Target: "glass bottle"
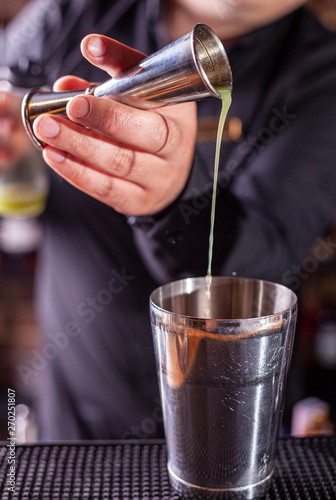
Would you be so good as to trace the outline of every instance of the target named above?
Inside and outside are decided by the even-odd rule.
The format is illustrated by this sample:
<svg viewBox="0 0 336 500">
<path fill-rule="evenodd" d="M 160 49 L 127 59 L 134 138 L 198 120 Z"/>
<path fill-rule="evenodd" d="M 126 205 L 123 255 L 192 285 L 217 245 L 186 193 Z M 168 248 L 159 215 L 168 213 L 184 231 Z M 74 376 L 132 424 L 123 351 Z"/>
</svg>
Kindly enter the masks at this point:
<svg viewBox="0 0 336 500">
<path fill-rule="evenodd" d="M 23 144 L 23 151 L 19 151 L 21 145 L 17 145 L 18 151 L 12 151 L 7 162 L 2 160 L 0 167 L 0 217 L 20 217 L 29 218 L 39 216 L 44 210 L 48 193 L 49 186 L 47 168 L 42 159 L 41 153 L 31 146 L 27 136 L 27 144 Z M 18 81 L 17 75 L 10 70 L 4 79 L 0 71 L 0 91 L 12 94 L 18 101 L 18 108 L 16 111 L 18 114 L 21 98 L 23 97 L 30 82 L 23 80 Z M 0 131 L 0 141 L 6 142 L 6 136 L 1 137 L 1 129 Z M 22 132 L 21 143 L 24 143 L 25 137 Z M 17 147 L 15 144 L 10 147 Z M 5 115 L 2 119 L 6 119 Z"/>
</svg>

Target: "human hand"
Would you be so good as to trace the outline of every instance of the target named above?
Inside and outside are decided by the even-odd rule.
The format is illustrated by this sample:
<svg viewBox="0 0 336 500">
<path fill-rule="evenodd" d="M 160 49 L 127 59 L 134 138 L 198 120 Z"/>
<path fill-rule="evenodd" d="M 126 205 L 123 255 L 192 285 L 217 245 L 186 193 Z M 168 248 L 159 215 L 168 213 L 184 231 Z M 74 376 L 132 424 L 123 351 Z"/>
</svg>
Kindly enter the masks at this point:
<svg viewBox="0 0 336 500">
<path fill-rule="evenodd" d="M 150 110 L 139 110 L 112 100 L 87 95 L 74 97 L 67 105 L 67 114 L 70 121 L 60 116 L 41 115 L 34 121 L 34 132 L 39 139 L 47 144 L 43 151 L 44 160 L 57 172 L 72 184 L 81 190 L 124 214 L 145 215 L 156 213 L 172 203 L 182 191 L 188 178 L 192 162 L 197 127 L 196 108 L 195 103 L 187 103 Z M 89 35 L 82 40 L 82 54 L 93 64 L 106 71 L 113 76 L 134 65 L 144 58 L 144 55 L 104 36 L 96 35 Z M 65 77 L 55 82 L 54 91 L 85 89 L 90 83 L 74 77 Z"/>
<path fill-rule="evenodd" d="M 10 87 L 5 91 L 0 89 L 0 171 L 10 164 L 13 164 L 26 155 L 31 147 L 31 144 L 22 123 L 20 110 L 22 98 L 10 91 Z"/>
</svg>

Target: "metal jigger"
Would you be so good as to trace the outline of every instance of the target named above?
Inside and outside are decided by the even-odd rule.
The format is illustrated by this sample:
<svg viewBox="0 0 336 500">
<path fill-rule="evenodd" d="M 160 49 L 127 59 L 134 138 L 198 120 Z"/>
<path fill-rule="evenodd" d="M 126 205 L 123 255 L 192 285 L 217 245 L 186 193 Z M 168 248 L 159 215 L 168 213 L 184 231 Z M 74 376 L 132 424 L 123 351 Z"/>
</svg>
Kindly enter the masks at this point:
<svg viewBox="0 0 336 500">
<path fill-rule="evenodd" d="M 191 32 L 168 45 L 142 61 L 136 66 L 98 86 L 93 85 L 82 91 L 60 92 L 47 92 L 40 89 L 34 89 L 25 96 L 22 103 L 22 117 L 26 130 L 37 147 L 43 149 L 43 145 L 34 134 L 32 126 L 36 117 L 45 113 L 56 114 L 65 113 L 67 103 L 75 96 L 84 94 L 113 99 L 138 108 L 151 108 L 189 101 L 195 101 L 213 96 L 221 98 L 217 89 L 232 91 L 232 76 L 229 62 L 222 43 L 213 31 L 207 25 L 197 24 Z"/>
</svg>

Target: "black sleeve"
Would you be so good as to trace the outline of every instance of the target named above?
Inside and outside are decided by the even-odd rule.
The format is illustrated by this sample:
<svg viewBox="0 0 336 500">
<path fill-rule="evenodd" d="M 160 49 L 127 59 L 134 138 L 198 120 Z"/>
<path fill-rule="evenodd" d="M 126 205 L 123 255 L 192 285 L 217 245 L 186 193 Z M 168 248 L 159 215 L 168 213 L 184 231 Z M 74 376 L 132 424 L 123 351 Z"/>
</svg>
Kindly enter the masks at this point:
<svg viewBox="0 0 336 500">
<path fill-rule="evenodd" d="M 213 274 L 230 274 L 234 272 L 242 276 L 250 276 L 282 282 L 294 288 L 303 277 L 298 265 L 312 246 L 320 241 L 319 237 L 330 225 L 335 214 L 336 192 L 336 52 L 322 45 L 307 61 L 298 60 L 292 85 L 271 102 L 254 138 L 247 137 L 236 149 L 236 161 L 230 175 L 221 179 L 217 200 L 213 268 Z M 138 247 L 151 272 L 157 279 L 166 280 L 176 279 L 190 275 L 205 275 L 207 267 L 210 203 L 208 191 L 188 199 L 188 192 L 164 212 L 153 218 L 139 218 L 133 226 Z M 327 250 L 321 250 L 315 260 L 325 258 Z M 196 155 L 193 170 L 198 170 L 198 159 Z"/>
</svg>

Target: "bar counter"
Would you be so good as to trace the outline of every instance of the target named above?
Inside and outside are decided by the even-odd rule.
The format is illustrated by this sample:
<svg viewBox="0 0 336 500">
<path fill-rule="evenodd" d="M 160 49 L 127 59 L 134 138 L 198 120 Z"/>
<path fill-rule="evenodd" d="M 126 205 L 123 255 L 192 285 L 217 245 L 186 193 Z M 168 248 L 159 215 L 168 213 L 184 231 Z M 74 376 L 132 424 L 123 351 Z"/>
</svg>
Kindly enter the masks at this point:
<svg viewBox="0 0 336 500">
<path fill-rule="evenodd" d="M 2 441 L 0 448 L 0 500 L 13 499 L 41 500 L 56 499 L 87 499 L 178 500 L 183 498 L 175 493 L 170 485 L 166 465 L 167 456 L 165 443 L 162 439 L 147 441 L 107 441 L 47 443 L 15 446 L 15 494 L 8 491 L 10 448 Z M 336 435 L 325 437 L 295 438 L 284 438 L 280 439 L 272 485 L 264 500 L 332 500 L 336 499 Z"/>
</svg>

